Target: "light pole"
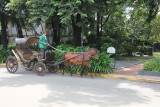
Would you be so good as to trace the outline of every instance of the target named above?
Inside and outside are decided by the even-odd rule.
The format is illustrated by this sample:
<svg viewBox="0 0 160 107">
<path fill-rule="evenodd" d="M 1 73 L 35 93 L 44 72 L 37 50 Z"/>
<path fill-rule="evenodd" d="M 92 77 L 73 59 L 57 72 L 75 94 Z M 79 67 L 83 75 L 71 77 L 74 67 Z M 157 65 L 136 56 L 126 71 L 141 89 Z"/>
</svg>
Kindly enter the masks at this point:
<svg viewBox="0 0 160 107">
<path fill-rule="evenodd" d="M 83 45 L 83 18 L 82 16 L 82 22 L 81 20 L 82 24 L 82 25 L 81 38 L 81 52 L 83 56 L 82 63 L 82 67 L 83 65 L 84 58 Z"/>
<path fill-rule="evenodd" d="M 83 23 L 82 21 L 82 25 L 81 38 L 81 51 L 83 54 Z"/>
</svg>

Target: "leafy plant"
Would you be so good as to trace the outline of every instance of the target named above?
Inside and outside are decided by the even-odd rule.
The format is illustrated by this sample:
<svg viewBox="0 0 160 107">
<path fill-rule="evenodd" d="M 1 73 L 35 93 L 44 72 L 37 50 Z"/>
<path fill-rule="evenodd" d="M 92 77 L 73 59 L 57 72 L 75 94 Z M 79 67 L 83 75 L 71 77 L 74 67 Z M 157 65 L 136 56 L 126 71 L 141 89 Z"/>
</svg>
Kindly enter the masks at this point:
<svg viewBox="0 0 160 107">
<path fill-rule="evenodd" d="M 149 71 L 156 71 L 160 72 L 160 58 L 159 58 L 155 60 L 151 60 L 145 63 L 143 67 L 144 70 Z"/>
<path fill-rule="evenodd" d="M 91 66 L 92 71 L 95 73 L 102 73 L 107 74 L 112 72 L 113 70 L 112 64 L 113 62 L 113 58 L 110 58 L 111 54 L 106 54 L 106 52 L 103 52 L 98 54 L 99 55 L 99 59 L 97 61 L 95 58 L 91 58 L 91 60 L 89 66 L 90 68 Z"/>
<path fill-rule="evenodd" d="M 143 52 L 143 53 L 148 51 L 150 47 L 146 45 L 142 46 L 138 46 L 137 48 L 139 52 Z"/>
<path fill-rule="evenodd" d="M 128 56 L 132 56 L 132 53 L 136 51 L 136 49 L 133 43 L 125 41 L 122 43 L 122 46 L 125 52 L 124 53 L 126 52 L 128 55 Z"/>
<path fill-rule="evenodd" d="M 4 63 L 9 55 L 12 55 L 11 49 L 14 49 L 15 47 L 15 45 L 8 45 L 8 50 L 3 50 L 2 46 L 0 46 L 0 63 Z"/>
<path fill-rule="evenodd" d="M 4 51 L 2 47 L 0 47 L 0 63 L 6 62 L 5 61 L 9 55 L 7 51 L 5 49 Z"/>
<path fill-rule="evenodd" d="M 8 45 L 8 50 L 15 49 L 16 45 Z"/>
</svg>

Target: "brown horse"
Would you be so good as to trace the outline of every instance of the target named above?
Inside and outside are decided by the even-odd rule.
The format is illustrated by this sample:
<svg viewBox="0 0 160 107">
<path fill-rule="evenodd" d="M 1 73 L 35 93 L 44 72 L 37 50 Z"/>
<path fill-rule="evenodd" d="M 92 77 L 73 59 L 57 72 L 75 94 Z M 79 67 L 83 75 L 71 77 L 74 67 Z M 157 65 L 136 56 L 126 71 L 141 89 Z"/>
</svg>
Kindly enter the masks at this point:
<svg viewBox="0 0 160 107">
<path fill-rule="evenodd" d="M 69 70 L 72 77 L 71 66 L 72 64 L 77 65 L 82 65 L 83 67 L 81 74 L 81 77 L 83 75 L 83 71 L 86 66 L 88 68 L 90 73 L 91 73 L 91 78 L 92 76 L 92 74 L 89 67 L 89 62 L 91 58 L 91 57 L 95 57 L 97 60 L 99 57 L 97 53 L 97 50 L 94 48 L 92 48 L 90 49 L 82 54 L 83 53 L 79 54 L 73 53 L 68 53 L 62 56 L 61 61 L 66 60 L 67 60 L 66 63 L 66 64 L 63 69 L 63 73 L 62 73 L 64 76 L 64 71 L 66 67 L 69 67 Z"/>
</svg>

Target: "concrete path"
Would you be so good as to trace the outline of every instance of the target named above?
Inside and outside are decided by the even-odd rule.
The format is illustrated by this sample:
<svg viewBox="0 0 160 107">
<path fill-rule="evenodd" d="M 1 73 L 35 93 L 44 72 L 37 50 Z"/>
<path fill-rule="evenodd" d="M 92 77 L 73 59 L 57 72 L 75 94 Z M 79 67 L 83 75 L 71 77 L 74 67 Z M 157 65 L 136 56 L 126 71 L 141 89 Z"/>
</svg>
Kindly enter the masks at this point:
<svg viewBox="0 0 160 107">
<path fill-rule="evenodd" d="M 123 69 L 115 70 L 114 74 L 127 75 L 138 75 L 138 71 L 142 69 L 143 69 L 143 67 L 144 63 L 140 63 L 140 64 L 133 65 L 128 67 L 124 67 Z"/>
</svg>

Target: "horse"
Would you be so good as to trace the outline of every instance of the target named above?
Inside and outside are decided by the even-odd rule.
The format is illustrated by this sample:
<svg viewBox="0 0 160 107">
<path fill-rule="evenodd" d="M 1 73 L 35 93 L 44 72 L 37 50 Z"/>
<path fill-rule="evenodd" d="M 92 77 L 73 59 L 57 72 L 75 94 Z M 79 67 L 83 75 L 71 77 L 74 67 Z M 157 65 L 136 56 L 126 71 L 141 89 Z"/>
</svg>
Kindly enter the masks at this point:
<svg viewBox="0 0 160 107">
<path fill-rule="evenodd" d="M 99 58 L 98 54 L 97 53 L 97 49 L 93 48 L 92 48 L 87 51 L 79 54 L 75 53 L 68 53 L 62 56 L 61 61 L 67 60 L 66 63 L 66 64 L 63 69 L 62 75 L 64 75 L 64 71 L 66 67 L 69 67 L 69 69 L 71 76 L 73 76 L 71 71 L 71 67 L 72 63 L 74 65 L 82 65 L 83 67 L 81 74 L 81 78 L 83 74 L 83 72 L 85 67 L 87 67 L 91 75 L 92 78 L 92 74 L 89 66 L 90 59 L 93 57 L 97 59 Z"/>
</svg>

